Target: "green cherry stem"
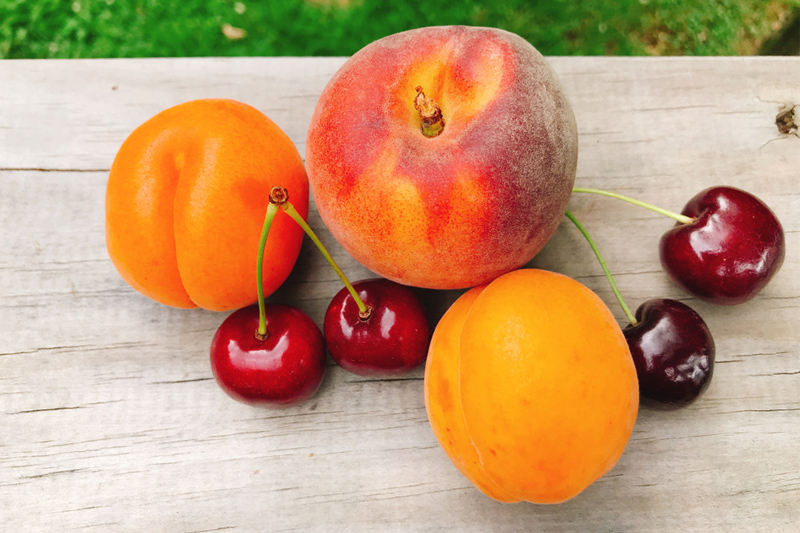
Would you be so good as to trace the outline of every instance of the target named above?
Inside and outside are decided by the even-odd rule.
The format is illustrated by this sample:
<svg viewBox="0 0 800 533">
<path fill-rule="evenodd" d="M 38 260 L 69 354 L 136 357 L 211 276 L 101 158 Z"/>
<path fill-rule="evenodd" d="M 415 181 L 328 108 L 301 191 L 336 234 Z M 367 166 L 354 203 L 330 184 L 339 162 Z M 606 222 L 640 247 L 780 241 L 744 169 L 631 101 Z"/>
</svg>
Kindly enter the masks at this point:
<svg viewBox="0 0 800 533">
<path fill-rule="evenodd" d="M 683 224 L 688 224 L 694 222 L 694 218 L 690 217 L 664 209 L 658 207 L 623 195 L 603 190 L 590 188 L 574 187 L 573 192 L 598 194 L 622 200 L 638 206 L 643 207 L 655 212 L 674 219 Z"/>
<path fill-rule="evenodd" d="M 285 189 L 278 187 L 274 187 L 270 195 L 270 202 L 275 195 L 282 199 L 278 206 L 299 225 L 314 243 L 342 281 L 354 300 L 359 310 L 359 317 L 363 320 L 367 320 L 370 316 L 372 312 L 372 307 L 366 305 L 360 297 L 348 279 L 314 232 L 288 199 L 288 194 Z"/>
<path fill-rule="evenodd" d="M 298 223 L 324 256 L 346 287 L 357 305 L 359 310 L 359 316 L 362 320 L 366 320 L 371 314 L 372 308 L 366 305 L 357 293 L 355 289 L 310 227 L 290 202 L 287 201 L 282 207 L 287 214 Z"/>
<path fill-rule="evenodd" d="M 597 246 L 587 231 L 583 226 L 571 212 L 567 210 L 564 215 L 571 220 L 574 225 L 578 228 L 585 238 L 594 252 L 608 280 L 614 294 L 618 302 L 624 313 L 632 325 L 637 325 L 638 321 L 625 302 Z"/>
<path fill-rule="evenodd" d="M 257 292 L 259 311 L 259 323 L 257 331 L 255 335 L 257 339 L 264 341 L 268 336 L 266 325 L 265 306 L 263 286 L 263 258 L 267 237 L 272 223 L 280 205 L 274 201 L 271 193 L 270 198 L 270 202 L 267 208 L 259 244 L 258 252 L 257 271 Z"/>
</svg>

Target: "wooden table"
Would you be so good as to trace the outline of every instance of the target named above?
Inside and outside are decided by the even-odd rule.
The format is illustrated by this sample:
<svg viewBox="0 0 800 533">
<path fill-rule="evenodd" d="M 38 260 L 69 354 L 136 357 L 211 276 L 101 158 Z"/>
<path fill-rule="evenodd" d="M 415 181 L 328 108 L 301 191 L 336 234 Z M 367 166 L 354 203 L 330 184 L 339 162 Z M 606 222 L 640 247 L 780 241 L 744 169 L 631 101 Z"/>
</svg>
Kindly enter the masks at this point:
<svg viewBox="0 0 800 533">
<path fill-rule="evenodd" d="M 434 438 L 424 410 L 422 369 L 403 379 L 379 380 L 353 376 L 332 365 L 320 391 L 310 402 L 287 411 L 258 410 L 229 400 L 214 383 L 208 361 L 208 343 L 225 314 L 166 308 L 139 295 L 119 278 L 107 255 L 104 239 L 104 193 L 108 170 L 119 145 L 135 127 L 165 107 L 200 97 L 228 97 L 255 105 L 278 123 L 304 153 L 306 129 L 319 94 L 343 58 L 234 58 L 0 62 L 0 530 L 5 531 L 277 531 L 303 529 L 342 531 L 514 531 L 797 531 L 800 512 L 800 138 L 779 133 L 774 120 L 784 104 L 800 102 L 800 58 L 551 58 L 573 104 L 581 138 L 577 185 L 610 189 L 677 210 L 701 188 L 723 183 L 751 190 L 771 206 L 785 225 L 788 253 L 782 271 L 756 299 L 738 307 L 720 308 L 697 301 L 670 284 L 660 267 L 656 242 L 672 221 L 613 199 L 576 194 L 569 206 L 593 233 L 631 307 L 656 296 L 684 300 L 702 314 L 715 335 L 718 364 L 709 390 L 696 404 L 676 413 L 641 409 L 630 444 L 616 468 L 576 498 L 560 506 L 502 505 L 482 495 L 452 466 Z M 590 250 L 574 227 L 566 222 L 532 265 L 571 275 L 599 293 L 622 323 L 624 319 Z M 273 300 L 294 303 L 320 322 L 328 301 L 341 284 L 306 239 L 296 270 Z M 357 279 L 369 275 L 338 247 L 313 211 L 309 219 L 347 273 Z M 427 291 L 425 297 L 439 315 L 459 293 Z"/>
</svg>

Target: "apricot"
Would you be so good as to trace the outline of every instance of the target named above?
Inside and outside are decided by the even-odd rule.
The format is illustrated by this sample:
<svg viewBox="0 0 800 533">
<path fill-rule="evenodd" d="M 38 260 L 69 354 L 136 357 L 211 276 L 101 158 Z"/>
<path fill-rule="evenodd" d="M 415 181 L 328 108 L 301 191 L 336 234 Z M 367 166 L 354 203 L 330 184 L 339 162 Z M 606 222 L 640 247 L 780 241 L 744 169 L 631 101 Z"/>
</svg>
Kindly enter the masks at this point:
<svg viewBox="0 0 800 533">
<path fill-rule="evenodd" d="M 307 218 L 309 202 L 308 182 L 301 157 L 289 137 L 265 115 L 251 106 L 231 100 L 207 99 L 183 103 L 159 113 L 134 130 L 121 146 L 110 171 L 106 195 L 106 236 L 108 253 L 123 279 L 140 292 L 163 304 L 183 308 L 201 307 L 221 311 L 242 307 L 257 301 L 256 269 L 259 241 L 271 188 L 278 185 L 288 190 L 292 202 L 303 217 Z M 299 254 L 304 231 L 284 213 L 279 212 L 272 225 L 266 245 L 263 282 L 265 294 L 273 293 L 288 276 Z"/>
<path fill-rule="evenodd" d="M 635 367 L 624 337 L 611 312 L 592 291 L 567 276 L 542 270 L 524 269 L 502 275 L 488 285 L 472 289 L 461 296 L 445 314 L 433 333 L 425 371 L 425 404 L 434 435 L 455 466 L 483 493 L 502 502 L 560 503 L 574 497 L 616 465 L 631 435 L 638 411 L 638 385 Z"/>
<path fill-rule="evenodd" d="M 349 59 L 331 79 L 318 101 L 307 136 L 306 161 L 311 190 L 323 221 L 344 249 L 367 268 L 396 282 L 427 288 L 450 289 L 476 286 L 527 263 L 548 241 L 561 220 L 574 182 L 577 158 L 577 131 L 572 109 L 552 68 L 535 48 L 518 36 L 499 29 L 451 26 L 422 28 L 393 35 L 369 44 Z"/>
</svg>

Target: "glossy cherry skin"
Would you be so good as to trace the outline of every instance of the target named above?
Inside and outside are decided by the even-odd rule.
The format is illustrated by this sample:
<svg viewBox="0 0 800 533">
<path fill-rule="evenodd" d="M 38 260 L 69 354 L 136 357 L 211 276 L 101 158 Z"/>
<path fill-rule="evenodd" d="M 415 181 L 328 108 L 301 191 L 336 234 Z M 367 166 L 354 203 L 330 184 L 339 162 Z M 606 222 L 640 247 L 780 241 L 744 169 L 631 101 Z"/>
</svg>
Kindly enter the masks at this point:
<svg viewBox="0 0 800 533">
<path fill-rule="evenodd" d="M 329 353 L 342 368 L 359 375 L 383 377 L 401 375 L 420 365 L 426 358 L 431 336 L 430 328 L 422 302 L 410 288 L 385 279 L 378 278 L 359 281 L 353 284 L 354 289 L 367 306 L 373 310 L 366 320 L 360 319 L 358 306 L 346 287 L 338 292 L 331 301 L 325 315 L 323 327 Z"/>
<path fill-rule="evenodd" d="M 698 398 L 709 385 L 713 372 L 715 356 L 715 344 L 709 329 L 700 315 L 683 303 L 669 299 L 652 299 L 640 305 L 636 312 L 637 325 L 628 325 L 623 331 L 636 367 L 641 397 L 650 400 L 651 405 L 664 408 L 675 408 L 688 405 Z"/>
<path fill-rule="evenodd" d="M 326 365 L 325 346 L 321 331 L 311 318 L 298 309 L 289 306 L 274 304 L 266 304 L 266 321 L 268 336 L 264 341 L 256 338 L 259 319 L 258 305 L 253 305 L 237 310 L 228 317 L 217 330 L 211 345 L 211 364 L 213 373 L 219 385 L 230 397 L 250 405 L 281 408 L 296 405 L 311 397 L 318 389 L 324 377 Z"/>
<path fill-rule="evenodd" d="M 747 192 L 731 187 L 712 187 L 701 192 L 689 201 L 681 213 L 697 220 L 688 224 L 679 224 L 663 235 L 660 242 L 660 257 L 664 269 L 675 283 L 686 291 L 707 302 L 724 305 L 742 304 L 756 295 L 780 269 L 785 255 L 785 240 L 782 226 L 772 211 L 760 200 Z"/>
</svg>

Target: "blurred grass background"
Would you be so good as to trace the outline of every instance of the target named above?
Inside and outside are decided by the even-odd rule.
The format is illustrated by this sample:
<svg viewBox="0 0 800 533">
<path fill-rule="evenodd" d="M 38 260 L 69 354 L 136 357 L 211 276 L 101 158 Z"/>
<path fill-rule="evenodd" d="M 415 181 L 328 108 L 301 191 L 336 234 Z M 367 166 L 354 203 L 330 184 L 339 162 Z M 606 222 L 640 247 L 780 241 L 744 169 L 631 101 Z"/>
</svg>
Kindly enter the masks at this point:
<svg viewBox="0 0 800 533">
<path fill-rule="evenodd" d="M 511 30 L 527 39 L 546 55 L 752 55 L 760 53 L 798 53 L 793 43 L 800 47 L 799 0 L 621 0 L 609 2 L 601 0 L 507 0 L 436 3 L 413 0 L 397 0 L 391 5 L 383 0 L 188 0 L 178 3 L 145 0 L 0 0 L 0 58 L 85 58 L 190 56 L 348 56 L 373 40 L 395 32 L 428 25 L 455 24 L 491 26 Z"/>
</svg>

